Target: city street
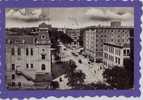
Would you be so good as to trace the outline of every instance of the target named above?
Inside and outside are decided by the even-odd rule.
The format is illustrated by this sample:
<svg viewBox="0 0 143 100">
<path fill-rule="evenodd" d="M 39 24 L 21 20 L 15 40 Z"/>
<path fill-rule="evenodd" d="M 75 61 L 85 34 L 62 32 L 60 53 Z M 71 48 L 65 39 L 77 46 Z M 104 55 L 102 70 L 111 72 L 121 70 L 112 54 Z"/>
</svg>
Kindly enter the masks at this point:
<svg viewBox="0 0 143 100">
<path fill-rule="evenodd" d="M 64 46 L 65 45 L 60 42 L 61 49 L 60 50 L 62 51 L 60 51 L 62 58 L 61 60 L 63 61 L 67 61 L 72 60 L 76 63 L 77 67 L 76 70 L 82 70 L 83 74 L 84 72 L 86 76 L 85 83 L 85 84 L 92 83 L 92 82 L 95 83 L 100 82 L 104 82 L 102 74 L 103 72 L 102 66 L 101 62 L 100 64 L 94 63 L 90 63 L 89 65 L 88 61 L 89 62 L 88 58 L 83 57 L 85 56 L 79 55 L 76 51 L 78 50 L 74 49 L 76 50 L 72 50 Z M 79 61 L 80 59 L 81 61 L 81 62 Z"/>
</svg>

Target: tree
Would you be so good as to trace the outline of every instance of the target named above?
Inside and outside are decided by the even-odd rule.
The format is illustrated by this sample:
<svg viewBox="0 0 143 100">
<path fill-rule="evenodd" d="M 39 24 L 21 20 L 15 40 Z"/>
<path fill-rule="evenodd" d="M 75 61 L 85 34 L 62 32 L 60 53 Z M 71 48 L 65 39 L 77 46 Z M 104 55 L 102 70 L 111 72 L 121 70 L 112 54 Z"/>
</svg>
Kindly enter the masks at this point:
<svg viewBox="0 0 143 100">
<path fill-rule="evenodd" d="M 115 66 L 111 69 L 106 69 L 103 74 L 103 76 L 106 80 L 107 84 L 108 83 L 113 87 L 119 89 L 128 89 L 133 87 L 130 87 L 130 83 L 128 71 L 124 68 L 118 67 L 119 66 Z"/>
<path fill-rule="evenodd" d="M 69 74 L 68 79 L 68 83 L 67 84 L 72 87 L 76 89 L 82 86 L 84 82 L 85 76 L 85 74 L 80 70 L 76 71 L 72 72 L 74 73 Z"/>
<path fill-rule="evenodd" d="M 97 90 L 101 89 L 104 90 L 102 89 L 106 90 L 104 89 L 111 89 L 113 88 L 109 85 L 99 82 L 95 83 L 93 83 L 85 84 L 80 87 L 80 89 L 85 90 L 92 90 L 99 89 Z"/>
<path fill-rule="evenodd" d="M 66 69 L 67 67 L 66 71 L 67 69 L 67 74 L 71 73 L 72 72 L 73 74 L 73 70 L 74 72 L 77 67 L 76 63 L 72 60 L 68 60 L 70 61 L 66 62 L 66 67 L 67 65 Z"/>
</svg>

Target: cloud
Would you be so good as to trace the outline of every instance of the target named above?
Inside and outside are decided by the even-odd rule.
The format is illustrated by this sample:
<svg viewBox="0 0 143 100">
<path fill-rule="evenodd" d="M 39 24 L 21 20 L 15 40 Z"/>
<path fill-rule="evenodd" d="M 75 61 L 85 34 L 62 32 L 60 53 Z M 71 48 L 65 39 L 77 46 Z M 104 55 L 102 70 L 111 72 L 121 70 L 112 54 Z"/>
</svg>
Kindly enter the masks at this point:
<svg viewBox="0 0 143 100">
<path fill-rule="evenodd" d="M 112 21 L 113 20 L 120 20 L 123 24 L 125 23 L 128 25 L 127 23 L 130 23 L 132 26 L 134 23 L 134 19 L 133 8 L 129 7 L 107 7 L 103 7 L 89 8 L 82 7 L 78 8 L 46 8 L 44 9 L 45 13 L 45 18 L 47 21 L 45 22 L 52 24 L 53 26 L 60 27 L 80 27 L 90 25 L 96 25 L 102 23 L 100 24 L 106 25 Z M 33 25 L 39 26 L 36 24 L 41 22 L 41 20 L 39 17 L 41 13 L 41 9 L 39 8 L 30 8 L 28 9 L 33 10 L 32 14 L 28 16 L 23 15 L 22 13 L 23 13 L 25 9 L 22 9 L 19 13 L 19 9 L 18 8 L 16 9 L 6 9 L 6 25 L 7 27 L 16 26 L 14 27 L 21 26 L 26 26 L 24 27 L 31 26 L 35 26 Z M 50 21 L 48 20 L 49 18 L 50 20 Z"/>
<path fill-rule="evenodd" d="M 87 17 L 88 18 L 95 21 L 97 20 L 100 21 L 104 21 L 119 20 L 128 20 L 133 19 L 133 11 L 132 10 L 134 9 L 129 8 L 131 9 L 127 8 L 129 9 L 125 8 L 107 8 L 109 9 L 105 8 L 92 8 L 88 10 L 87 11 L 85 14 Z"/>
</svg>

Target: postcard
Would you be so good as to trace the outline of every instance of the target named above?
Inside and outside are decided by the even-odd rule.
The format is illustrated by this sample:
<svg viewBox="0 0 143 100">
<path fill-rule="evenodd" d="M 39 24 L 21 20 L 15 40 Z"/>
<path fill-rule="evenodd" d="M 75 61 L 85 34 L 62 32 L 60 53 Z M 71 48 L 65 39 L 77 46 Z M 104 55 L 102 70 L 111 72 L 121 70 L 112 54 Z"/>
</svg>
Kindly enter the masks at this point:
<svg viewBox="0 0 143 100">
<path fill-rule="evenodd" d="M 8 0 L 6 1 L 0 1 L 0 97 L 5 98 L 10 98 L 17 97 L 15 98 L 33 97 L 40 98 L 53 96 L 57 97 L 68 96 L 76 97 L 85 96 L 105 96 L 110 97 L 117 96 L 124 96 L 130 98 L 131 96 L 136 97 L 140 97 L 141 93 L 140 88 L 140 83 L 141 75 L 140 70 L 141 66 L 139 64 L 141 60 L 140 56 L 141 48 L 140 44 L 141 26 L 141 2 L 137 1 L 116 1 L 111 0 L 107 1 L 106 0 L 100 1 L 84 1 L 74 0 L 76 1 L 64 0 L 45 1 L 41 0 Z"/>
</svg>

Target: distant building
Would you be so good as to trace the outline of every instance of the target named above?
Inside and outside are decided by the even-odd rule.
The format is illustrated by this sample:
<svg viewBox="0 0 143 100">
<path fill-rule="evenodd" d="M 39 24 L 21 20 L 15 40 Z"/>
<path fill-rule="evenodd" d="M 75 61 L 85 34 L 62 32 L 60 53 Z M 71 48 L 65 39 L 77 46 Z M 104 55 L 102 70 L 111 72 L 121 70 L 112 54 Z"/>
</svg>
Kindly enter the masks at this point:
<svg viewBox="0 0 143 100">
<path fill-rule="evenodd" d="M 57 28 L 58 33 L 59 32 L 63 32 L 65 35 L 66 31 L 66 28 Z"/>
<path fill-rule="evenodd" d="M 74 41 L 69 45 L 74 48 L 78 48 L 79 46 L 79 41 L 80 33 L 80 29 L 67 29 L 66 32 L 66 34 Z"/>
<path fill-rule="evenodd" d="M 85 55 L 89 57 L 91 61 L 102 62 L 106 65 L 108 66 L 116 65 L 123 66 L 123 61 L 124 57 L 127 58 L 129 58 L 130 50 L 130 41 L 131 31 L 129 30 L 133 30 L 133 28 L 125 27 L 121 26 L 121 23 L 119 22 L 111 22 L 111 26 L 100 26 L 89 28 L 84 32 L 84 38 L 83 42 Z M 118 56 L 119 57 L 115 57 L 115 52 Z M 109 63 L 111 64 L 106 64 Z"/>
<path fill-rule="evenodd" d="M 51 80 L 52 76 L 51 75 L 51 50 L 50 52 L 51 46 L 51 42 L 49 36 L 48 29 L 49 31 L 49 25 L 43 23 L 39 25 L 38 30 L 28 34 L 20 33 L 15 32 L 15 33 L 8 31 L 6 31 L 6 72 L 6 77 L 7 87 L 10 88 L 18 88 L 20 89 L 27 88 L 40 87 L 38 88 L 44 87 L 48 87 L 47 85 Z M 46 84 L 43 83 L 46 82 Z"/>
</svg>

